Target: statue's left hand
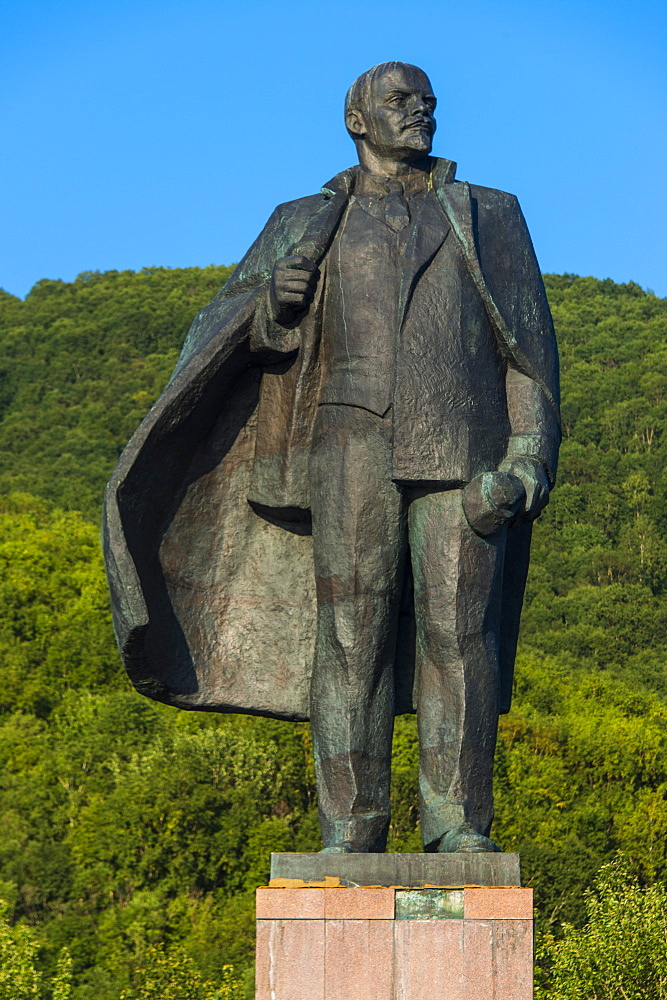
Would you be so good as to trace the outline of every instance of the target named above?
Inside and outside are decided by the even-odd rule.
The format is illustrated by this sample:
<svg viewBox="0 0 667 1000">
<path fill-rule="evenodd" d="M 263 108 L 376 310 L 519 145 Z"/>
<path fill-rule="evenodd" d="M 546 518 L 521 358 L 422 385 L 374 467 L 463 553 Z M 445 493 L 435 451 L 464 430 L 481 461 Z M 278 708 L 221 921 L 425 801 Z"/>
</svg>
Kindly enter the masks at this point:
<svg viewBox="0 0 667 1000">
<path fill-rule="evenodd" d="M 524 487 L 526 494 L 525 506 L 522 515 L 528 522 L 536 519 L 549 502 L 550 496 L 550 485 L 544 468 L 538 460 L 527 457 L 513 457 L 504 460 L 499 467 L 499 471 L 513 475 L 520 479 Z"/>
</svg>

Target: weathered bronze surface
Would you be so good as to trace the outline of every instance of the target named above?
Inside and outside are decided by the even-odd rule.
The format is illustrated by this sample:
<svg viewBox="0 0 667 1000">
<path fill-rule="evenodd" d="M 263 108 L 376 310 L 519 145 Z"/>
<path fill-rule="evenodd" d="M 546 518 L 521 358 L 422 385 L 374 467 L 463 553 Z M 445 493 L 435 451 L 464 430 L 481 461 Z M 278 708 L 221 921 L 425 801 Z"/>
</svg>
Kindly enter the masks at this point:
<svg viewBox="0 0 667 1000">
<path fill-rule="evenodd" d="M 327 851 L 383 852 L 388 828 L 391 735 L 394 714 L 416 709 L 419 723 L 421 823 L 425 851 L 472 852 L 498 849 L 488 838 L 493 814 L 492 773 L 498 714 L 509 710 L 518 629 L 529 556 L 531 525 L 550 498 L 560 442 L 558 364 L 552 321 L 528 231 L 515 196 L 455 180 L 455 163 L 431 156 L 435 102 L 427 75 L 406 63 L 386 63 L 363 74 L 347 93 L 346 126 L 357 147 L 359 165 L 334 177 L 318 194 L 279 206 L 222 291 L 194 320 L 172 380 L 123 453 L 105 496 L 105 550 L 118 644 L 135 687 L 148 696 L 180 707 L 312 720 L 321 825 Z"/>
</svg>

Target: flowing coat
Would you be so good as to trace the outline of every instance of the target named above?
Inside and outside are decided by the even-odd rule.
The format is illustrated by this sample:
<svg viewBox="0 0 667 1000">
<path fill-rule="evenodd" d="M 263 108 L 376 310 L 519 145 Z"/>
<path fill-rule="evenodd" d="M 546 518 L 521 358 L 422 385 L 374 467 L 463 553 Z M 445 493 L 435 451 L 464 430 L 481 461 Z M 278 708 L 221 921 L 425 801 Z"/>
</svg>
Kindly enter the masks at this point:
<svg viewBox="0 0 667 1000">
<path fill-rule="evenodd" d="M 320 391 L 319 351 L 327 253 L 353 188 L 357 167 L 339 174 L 315 195 L 279 206 L 219 294 L 195 317 L 171 381 L 125 448 L 105 493 L 103 540 L 116 636 L 130 679 L 142 694 L 180 708 L 257 714 L 299 721 L 308 718 L 309 684 L 315 638 L 316 608 L 307 473 L 312 428 Z M 523 376 L 542 402 L 538 424 L 508 442 L 508 453 L 538 458 L 553 483 L 560 440 L 558 362 L 553 327 L 536 258 L 518 203 L 512 195 L 455 181 L 453 162 L 437 159 L 430 175 L 444 223 L 454 234 L 505 364 Z M 501 712 L 509 709 L 519 621 L 529 557 L 530 525 L 522 522 L 509 530 L 505 563 L 501 636 Z M 287 332 L 272 322 L 267 306 L 267 291 L 273 265 L 280 257 L 299 253 L 319 263 L 323 273 L 312 305 L 300 324 Z M 414 656 L 414 616 L 409 593 L 402 610 L 396 666 L 396 713 L 411 711 Z M 427 263 L 407 259 L 400 291 L 405 304 Z"/>
</svg>

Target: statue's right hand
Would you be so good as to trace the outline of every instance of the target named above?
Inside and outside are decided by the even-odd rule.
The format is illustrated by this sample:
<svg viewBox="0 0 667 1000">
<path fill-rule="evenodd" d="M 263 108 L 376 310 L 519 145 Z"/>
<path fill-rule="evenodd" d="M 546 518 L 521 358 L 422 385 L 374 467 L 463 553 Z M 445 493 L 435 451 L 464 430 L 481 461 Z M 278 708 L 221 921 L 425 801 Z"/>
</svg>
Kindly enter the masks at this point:
<svg viewBox="0 0 667 1000">
<path fill-rule="evenodd" d="M 291 325 L 299 315 L 307 309 L 312 301 L 320 274 L 318 266 L 306 256 L 296 255 L 279 259 L 274 266 L 270 284 L 270 295 L 271 311 L 276 322 L 285 326 Z"/>
</svg>

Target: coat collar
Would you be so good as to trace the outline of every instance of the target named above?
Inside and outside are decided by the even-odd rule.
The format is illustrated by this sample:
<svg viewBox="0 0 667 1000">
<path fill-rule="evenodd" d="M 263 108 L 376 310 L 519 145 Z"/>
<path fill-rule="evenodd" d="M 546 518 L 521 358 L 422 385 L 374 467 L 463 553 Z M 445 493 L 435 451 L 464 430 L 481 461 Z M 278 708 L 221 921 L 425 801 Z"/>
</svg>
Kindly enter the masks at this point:
<svg viewBox="0 0 667 1000">
<path fill-rule="evenodd" d="M 336 175 L 322 187 L 321 192 L 325 197 L 330 198 L 337 194 L 343 194 L 347 196 L 353 193 L 357 179 L 362 171 L 358 164 L 343 171 Z M 454 181 L 457 166 L 455 162 L 442 158 L 430 157 L 431 163 L 431 169 L 428 185 L 435 187 Z"/>
</svg>

